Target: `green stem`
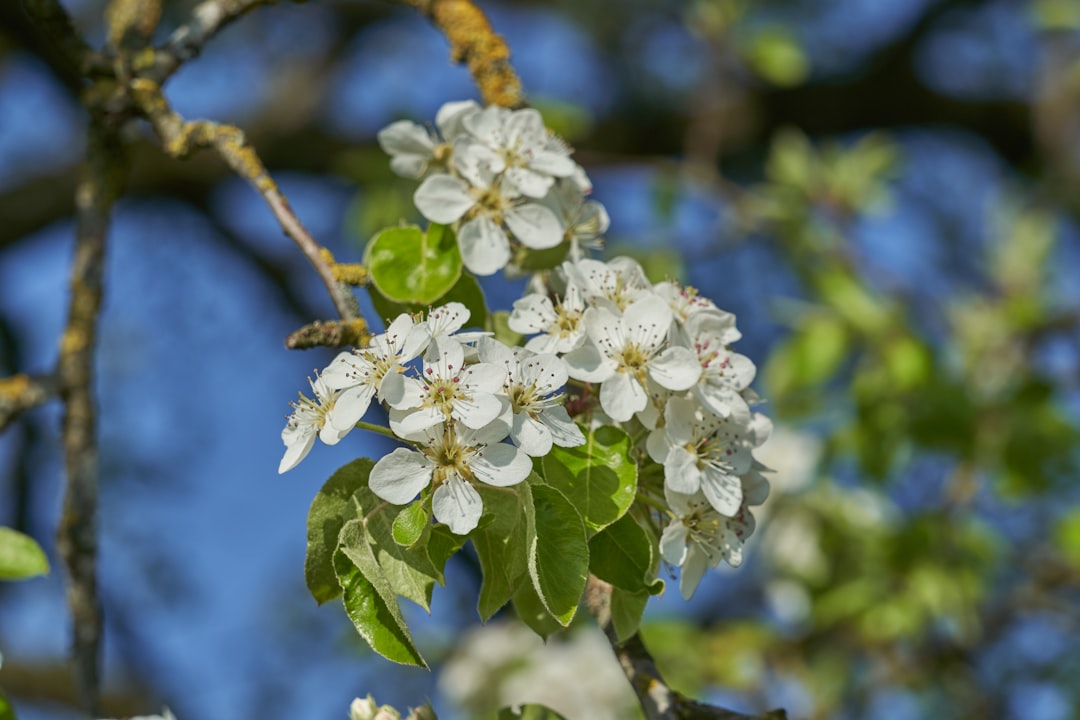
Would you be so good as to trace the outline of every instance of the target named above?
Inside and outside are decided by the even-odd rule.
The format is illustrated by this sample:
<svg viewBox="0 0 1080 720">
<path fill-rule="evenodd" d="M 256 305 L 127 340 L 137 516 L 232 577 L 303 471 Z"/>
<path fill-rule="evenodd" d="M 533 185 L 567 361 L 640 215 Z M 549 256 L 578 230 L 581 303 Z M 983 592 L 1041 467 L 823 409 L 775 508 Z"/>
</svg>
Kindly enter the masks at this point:
<svg viewBox="0 0 1080 720">
<path fill-rule="evenodd" d="M 391 438 L 395 440 L 402 441 L 399 437 L 394 434 L 389 428 L 379 425 L 362 421 L 357 421 L 355 428 L 371 431 Z"/>
</svg>

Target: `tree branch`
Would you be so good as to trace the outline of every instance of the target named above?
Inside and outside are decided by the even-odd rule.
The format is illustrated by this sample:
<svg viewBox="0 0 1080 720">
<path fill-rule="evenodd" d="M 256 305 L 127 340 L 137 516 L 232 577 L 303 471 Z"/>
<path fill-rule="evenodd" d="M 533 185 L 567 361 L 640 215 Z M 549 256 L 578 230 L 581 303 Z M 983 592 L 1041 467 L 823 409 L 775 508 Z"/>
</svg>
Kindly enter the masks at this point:
<svg viewBox="0 0 1080 720">
<path fill-rule="evenodd" d="M 784 710 L 773 710 L 761 715 L 749 715 L 693 701 L 672 690 L 664 681 L 652 657 L 637 633 L 623 642 L 619 641 L 611 618 L 610 607 L 612 586 L 590 574 L 584 597 L 586 607 L 606 636 L 624 673 L 629 681 L 648 720 L 785 720 L 787 716 Z"/>
<path fill-rule="evenodd" d="M 67 482 L 56 544 L 69 572 L 68 599 L 74 622 L 73 656 L 76 668 L 76 681 L 82 705 L 92 715 L 97 716 L 102 620 L 96 581 L 98 466 L 96 427 L 96 407 L 93 384 L 98 315 L 101 304 L 106 241 L 112 206 L 122 187 L 123 155 L 117 128 L 108 127 L 100 114 L 93 113 L 89 129 L 87 155 L 76 190 L 76 245 L 72 274 L 68 324 L 60 340 L 60 352 L 57 371 L 65 407 L 62 430 L 66 458 Z"/>
<path fill-rule="evenodd" d="M 253 8 L 274 2 L 274 0 L 205 0 L 194 8 L 191 19 L 172 33 L 162 48 L 154 52 L 149 67 L 142 69 L 140 75 L 160 85 L 175 72 L 185 62 L 198 56 L 207 42 L 226 26 Z"/>
<path fill-rule="evenodd" d="M 0 378 L 0 433 L 23 413 L 46 402 L 60 393 L 60 384 L 54 374 L 33 376 L 20 373 L 6 378 Z"/>
<path fill-rule="evenodd" d="M 318 273 L 328 291 L 342 321 L 362 322 L 357 302 L 349 287 L 337 281 L 332 263 L 326 261 L 322 248 L 302 224 L 240 129 L 232 126 L 205 121 L 186 121 L 171 108 L 157 84 L 144 78 L 136 78 L 131 84 L 132 98 L 142 114 L 149 120 L 160 140 L 167 155 L 176 158 L 184 158 L 197 149 L 213 148 L 232 170 L 245 179 L 262 195 L 287 236 L 295 242 Z"/>
<path fill-rule="evenodd" d="M 398 0 L 415 8 L 427 17 L 444 33 L 451 46 L 451 58 L 453 62 L 467 65 L 486 103 L 511 108 L 519 108 L 525 106 L 525 94 L 521 83 L 510 63 L 510 50 L 503 38 L 494 32 L 484 13 L 469 0 Z"/>
</svg>

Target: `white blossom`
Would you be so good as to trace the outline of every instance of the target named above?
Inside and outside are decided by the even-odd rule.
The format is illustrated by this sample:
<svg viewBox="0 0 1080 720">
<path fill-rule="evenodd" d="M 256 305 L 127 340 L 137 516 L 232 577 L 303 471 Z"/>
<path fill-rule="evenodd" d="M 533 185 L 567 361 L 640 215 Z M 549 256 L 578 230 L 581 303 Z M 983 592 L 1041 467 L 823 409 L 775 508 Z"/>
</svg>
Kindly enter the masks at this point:
<svg viewBox="0 0 1080 720">
<path fill-rule="evenodd" d="M 278 474 L 286 472 L 301 462 L 310 451 L 317 435 L 326 445 L 334 445 L 351 430 L 352 426 L 342 429 L 335 426 L 327 416 L 333 411 L 340 392 L 331 390 L 326 386 L 321 377 L 317 377 L 309 380 L 315 398 L 308 398 L 301 392 L 297 401 L 292 404 L 293 410 L 281 435 L 286 450 L 279 464 Z"/>
<path fill-rule="evenodd" d="M 586 324 L 589 342 L 565 356 L 571 377 L 589 382 L 600 382 L 600 405 L 613 420 L 623 422 L 645 409 L 648 402 L 647 377 L 666 389 L 679 391 L 691 388 L 700 377 L 701 369 L 695 357 L 686 347 L 665 346 L 672 320 L 671 312 L 664 301 L 651 294 L 628 306 L 621 317 L 604 307 L 592 307 L 586 311 Z"/>
<path fill-rule="evenodd" d="M 434 167 L 448 165 L 453 153 L 453 140 L 463 132 L 462 121 L 467 116 L 480 110 L 479 106 L 473 101 L 459 101 L 444 104 L 437 113 L 436 124 L 439 130 L 439 135 L 411 121 L 403 120 L 392 123 L 377 134 L 378 141 L 383 150 L 391 156 L 391 168 L 398 175 L 410 178 L 420 178 Z"/>
<path fill-rule="evenodd" d="M 435 519 L 444 524 L 455 534 L 466 534 L 475 528 L 482 513 L 482 500 L 475 486 L 480 483 L 507 488 L 522 481 L 532 472 L 532 463 L 528 455 L 516 447 L 500 442 L 508 434 L 509 428 L 502 422 L 493 422 L 480 429 L 471 429 L 458 421 L 425 429 L 421 434 L 421 449 L 398 448 L 377 462 L 372 470 L 369 481 L 370 489 L 383 500 L 399 505 L 408 503 L 427 487 L 433 486 L 432 509 Z"/>
<path fill-rule="evenodd" d="M 509 416 L 510 434 L 511 440 L 530 456 L 541 457 L 549 452 L 553 444 L 571 448 L 585 443 L 585 438 L 562 404 L 563 395 L 560 391 L 567 381 L 567 372 L 564 362 L 553 354 L 534 354 L 524 349 L 512 349 L 494 339 L 484 338 L 477 344 L 481 361 L 506 367 L 506 379 L 504 391 L 509 400 L 503 417 Z"/>
<path fill-rule="evenodd" d="M 491 152 L 484 158 L 491 170 L 502 175 L 507 186 L 526 196 L 539 199 L 546 195 L 557 177 L 567 177 L 574 173 L 576 164 L 569 158 L 569 148 L 549 134 L 538 111 L 529 108 L 513 111 L 495 106 L 491 106 L 464 119 L 463 124 L 477 141 Z"/>
<path fill-rule="evenodd" d="M 749 405 L 742 395 L 756 375 L 756 368 L 750 359 L 731 350 L 728 345 L 739 334 L 734 328 L 733 316 L 727 313 L 699 312 L 690 316 L 683 326 L 682 333 L 686 343 L 694 352 L 702 369 L 700 381 L 694 388 L 694 393 L 712 412 L 723 417 L 733 416 L 744 420 L 749 417 Z"/>
<path fill-rule="evenodd" d="M 688 495 L 665 489 L 665 497 L 674 516 L 662 533 L 659 544 L 662 556 L 668 564 L 681 567 L 680 591 L 684 599 L 690 600 L 707 568 L 716 567 L 722 559 L 735 568 L 742 564 L 744 541 L 752 534 L 755 526 L 753 515 L 743 506 L 734 517 L 721 516 L 701 493 Z"/>
<path fill-rule="evenodd" d="M 422 374 L 419 378 L 398 374 L 388 377 L 383 386 L 384 398 L 392 409 L 390 416 L 391 427 L 398 436 L 407 438 L 440 423 L 454 419 L 473 429 L 480 429 L 502 414 L 503 404 L 495 395 L 503 389 L 505 369 L 497 365 L 481 363 L 466 366 L 463 346 L 451 337 L 434 341 L 424 357 Z"/>
<path fill-rule="evenodd" d="M 582 345 L 586 338 L 586 330 L 583 318 L 586 307 L 579 291 L 575 285 L 569 284 L 562 298 L 553 303 L 547 295 L 532 293 L 514 302 L 512 311 L 508 319 L 510 329 L 523 334 L 538 334 L 527 341 L 525 348 L 538 353 L 565 353 Z"/>
<path fill-rule="evenodd" d="M 647 447 L 652 458 L 664 466 L 665 487 L 679 493 L 691 495 L 700 491 L 717 512 L 730 517 L 736 514 L 743 502 L 743 483 L 740 476 L 749 473 L 752 467 L 751 448 L 755 440 L 748 425 L 719 418 L 706 411 L 695 400 L 684 398 L 670 398 L 665 413 L 665 426 L 650 434 Z"/>
<path fill-rule="evenodd" d="M 586 200 L 583 192 L 570 178 L 556 182 L 544 201 L 552 208 L 564 228 L 564 239 L 569 243 L 568 256 L 571 261 L 577 261 L 586 257 L 585 250 L 600 250 L 603 246 L 603 236 L 610 224 L 610 219 L 604 206 L 595 200 Z"/>
<path fill-rule="evenodd" d="M 456 233 L 464 265 L 476 275 L 491 275 L 505 266 L 510 259 L 511 249 L 505 227 L 525 246 L 536 249 L 551 248 L 561 243 L 563 230 L 551 209 L 522 197 L 518 190 L 502 184 L 501 180 L 483 163 L 472 160 L 458 163 L 458 171 L 465 179 L 448 175 L 433 175 L 424 180 L 414 194 L 414 202 L 423 215 L 431 221 L 447 224 L 462 222 Z"/>
<path fill-rule="evenodd" d="M 606 262 L 586 258 L 575 262 L 565 262 L 562 267 L 569 281 L 578 285 L 586 302 L 593 304 L 606 304 L 612 311 L 623 311 L 633 302 L 652 295 L 652 288 L 640 265 L 631 258 L 618 257 Z"/>
<path fill-rule="evenodd" d="M 402 363 L 407 362 L 418 356 L 428 341 L 428 333 L 420 332 L 409 315 L 401 314 L 390 325 L 385 333 L 374 336 L 364 350 L 340 353 L 322 373 L 322 381 L 328 389 L 341 391 L 329 419 L 336 428 L 346 430 L 354 426 L 367 410 L 373 397 L 383 398 L 382 387 L 387 377 L 392 377 L 402 370 Z"/>
</svg>

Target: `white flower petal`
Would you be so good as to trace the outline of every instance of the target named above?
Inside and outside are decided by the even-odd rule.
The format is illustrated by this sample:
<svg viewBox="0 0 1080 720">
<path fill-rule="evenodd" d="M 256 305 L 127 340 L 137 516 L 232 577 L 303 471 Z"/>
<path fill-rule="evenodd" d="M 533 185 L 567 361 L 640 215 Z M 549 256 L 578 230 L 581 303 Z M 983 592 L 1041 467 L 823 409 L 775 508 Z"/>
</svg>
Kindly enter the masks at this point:
<svg viewBox="0 0 1080 720">
<path fill-rule="evenodd" d="M 390 407 L 401 410 L 405 410 L 418 407 L 421 405 L 424 394 L 423 383 L 416 379 L 399 373 L 390 373 L 384 378 L 380 388 L 381 397 Z"/>
<path fill-rule="evenodd" d="M 539 420 L 532 417 L 527 413 L 518 413 L 512 417 L 511 437 L 515 444 L 521 448 L 524 452 L 533 457 L 543 457 L 549 453 L 553 444 L 553 438 L 550 429 Z"/>
<path fill-rule="evenodd" d="M 630 335 L 628 339 L 643 348 L 653 350 L 660 347 L 667 338 L 672 322 L 672 313 L 666 302 L 654 295 L 649 295 L 628 305 L 623 316 L 624 323 Z"/>
<path fill-rule="evenodd" d="M 706 467 L 701 475 L 701 490 L 712 506 L 719 513 L 728 517 L 736 516 L 743 501 L 742 482 L 738 477 L 723 472 L 715 468 Z"/>
<path fill-rule="evenodd" d="M 652 431 L 647 438 L 646 445 L 647 452 L 652 460 L 658 463 L 663 464 L 666 460 L 668 454 L 672 447 L 666 428 L 657 428 Z"/>
<path fill-rule="evenodd" d="M 553 178 L 549 175 L 540 174 L 528 168 L 520 167 L 510 167 L 505 170 L 503 176 L 504 182 L 510 185 L 523 195 L 536 199 L 544 198 L 554 183 Z"/>
<path fill-rule="evenodd" d="M 675 492 L 689 495 L 697 492 L 700 488 L 702 480 L 701 472 L 697 466 L 697 456 L 691 453 L 682 446 L 673 446 L 667 454 L 664 464 L 665 486 Z"/>
<path fill-rule="evenodd" d="M 636 413 L 644 409 L 648 401 L 648 397 L 644 389 L 636 379 L 625 373 L 616 372 L 601 385 L 600 394 L 600 403 L 603 410 L 614 420 L 618 422 L 626 422 Z"/>
<path fill-rule="evenodd" d="M 351 430 L 366 412 L 375 393 L 375 388 L 370 385 L 359 385 L 343 391 L 327 415 L 328 422 L 337 430 Z"/>
<path fill-rule="evenodd" d="M 434 464 L 421 453 L 404 448 L 397 448 L 393 452 L 379 460 L 372 469 L 369 478 L 369 488 L 380 498 L 396 505 L 403 505 L 414 499 L 431 481 Z"/>
<path fill-rule="evenodd" d="M 569 352 L 562 358 L 567 365 L 569 377 L 587 382 L 604 382 L 616 373 L 616 364 L 605 355 L 591 342 L 587 342 L 583 345 Z"/>
<path fill-rule="evenodd" d="M 498 364 L 486 362 L 480 362 L 468 367 L 459 374 L 460 382 L 470 392 L 497 393 L 501 391 L 507 379 L 507 366 L 503 364 Z M 490 340 L 491 343 L 502 345 L 498 341 Z M 503 347 L 509 352 L 509 348 Z M 513 357 L 511 352 L 511 362 Z"/>
<path fill-rule="evenodd" d="M 508 487 L 519 483 L 529 476 L 533 468 L 532 462 L 528 455 L 519 448 L 503 443 L 496 443 L 487 446 L 477 452 L 469 461 L 470 468 L 478 479 L 490 485 L 501 487 Z"/>
<path fill-rule="evenodd" d="M 687 557 L 687 528 L 677 517 L 664 529 L 659 542 L 661 553 L 664 561 L 674 566 L 681 566 Z"/>
<path fill-rule="evenodd" d="M 509 242 L 503 229 L 486 216 L 478 216 L 463 225 L 458 235 L 458 240 L 464 265 L 473 273 L 480 276 L 492 275 L 505 266 L 511 257 Z"/>
<path fill-rule="evenodd" d="M 466 117 L 481 110 L 480 106 L 472 100 L 446 102 L 436 113 L 435 122 L 443 138 L 447 140 L 452 140 L 465 131 L 463 122 Z"/>
<path fill-rule="evenodd" d="M 512 311 L 508 319 L 508 326 L 517 333 L 527 334 L 545 332 L 557 319 L 553 304 L 549 298 L 534 292 L 514 301 Z"/>
<path fill-rule="evenodd" d="M 520 242 L 528 247 L 536 249 L 544 249 L 557 246 L 563 240 L 563 227 L 553 212 L 546 207 L 535 203 L 524 203 L 509 209 L 504 216 L 506 224 Z"/>
<path fill-rule="evenodd" d="M 481 429 L 498 418 L 502 414 L 503 406 L 498 397 L 489 393 L 478 393 L 467 399 L 456 399 L 453 403 L 452 417 L 458 420 L 468 427 L 474 429 Z"/>
<path fill-rule="evenodd" d="M 685 600 L 690 600 L 704 575 L 708 565 L 708 559 L 701 549 L 695 545 L 690 550 L 682 567 L 682 574 L 680 580 L 680 593 Z"/>
<path fill-rule="evenodd" d="M 483 510 L 482 499 L 475 488 L 456 474 L 451 474 L 434 492 L 432 498 L 432 508 L 435 519 L 447 525 L 454 534 L 463 535 L 469 533 L 477 526 Z"/>
<path fill-rule="evenodd" d="M 401 438 L 411 439 L 428 429 L 443 423 L 446 419 L 444 414 L 438 407 L 428 406 L 409 411 L 391 410 L 389 417 L 391 430 Z"/>
<path fill-rule="evenodd" d="M 539 417 L 540 421 L 548 428 L 551 433 L 554 444 L 564 447 L 576 447 L 584 444 L 586 439 L 577 424 L 572 420 L 564 406 L 548 407 Z"/>
<path fill-rule="evenodd" d="M 466 186 L 461 180 L 444 174 L 438 174 L 427 177 L 414 193 L 414 203 L 426 219 L 439 223 L 448 224 L 460 219 L 475 203 Z"/>
<path fill-rule="evenodd" d="M 649 375 L 660 385 L 670 390 L 680 391 L 688 389 L 696 384 L 701 374 L 701 368 L 694 353 L 687 348 L 672 345 L 648 362 Z"/>
<path fill-rule="evenodd" d="M 313 427 L 307 426 L 302 431 L 290 433 L 286 437 L 286 432 L 282 432 L 282 438 L 286 445 L 286 450 L 279 464 L 279 475 L 292 469 L 302 461 L 310 451 L 313 446 L 316 434 Z"/>
</svg>

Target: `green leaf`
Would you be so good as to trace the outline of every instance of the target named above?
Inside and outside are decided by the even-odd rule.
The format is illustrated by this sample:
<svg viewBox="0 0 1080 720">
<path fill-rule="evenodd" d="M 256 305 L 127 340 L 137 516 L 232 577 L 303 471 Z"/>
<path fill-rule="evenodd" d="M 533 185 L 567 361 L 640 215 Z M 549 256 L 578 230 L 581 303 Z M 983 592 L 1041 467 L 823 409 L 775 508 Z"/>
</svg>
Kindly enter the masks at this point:
<svg viewBox="0 0 1080 720">
<path fill-rule="evenodd" d="M 438 581 L 440 585 L 445 585 L 445 579 L 443 575 L 447 561 L 454 554 L 462 547 L 468 536 L 453 534 L 446 525 L 436 525 L 431 527 L 428 542 L 428 555 L 438 573 Z"/>
<path fill-rule="evenodd" d="M 637 486 L 637 465 L 629 459 L 630 439 L 623 431 L 613 427 L 602 427 L 586 432 L 586 444 L 571 448 L 555 447 L 541 462 L 543 480 L 565 495 L 582 516 L 590 536 L 614 522 L 625 514 L 634 500 Z"/>
<path fill-rule="evenodd" d="M 367 487 L 359 489 L 352 498 L 359 506 L 368 542 L 375 557 L 393 592 L 411 600 L 430 613 L 430 601 L 435 583 L 442 579 L 442 572 L 434 567 L 423 542 L 406 548 L 394 540 L 393 529 L 399 513 L 408 511 L 408 506 L 400 510 L 386 503 Z"/>
<path fill-rule="evenodd" d="M 826 381 L 834 375 L 847 356 L 849 341 L 847 328 L 841 319 L 830 313 L 821 312 L 808 317 L 802 327 L 785 341 L 773 353 L 766 367 L 765 378 L 770 396 L 779 398 L 795 391 L 805 389 Z"/>
<path fill-rule="evenodd" d="M 1080 567 L 1080 508 L 1075 508 L 1057 521 L 1054 531 L 1054 544 L 1065 560 L 1074 567 Z"/>
<path fill-rule="evenodd" d="M 625 515 L 617 521 L 594 536 L 588 543 L 590 562 L 589 569 L 594 575 L 618 588 L 631 592 L 645 591 L 650 587 L 653 562 L 653 545 L 647 532 L 629 515 Z"/>
<path fill-rule="evenodd" d="M 46 555 L 37 542 L 27 535 L 7 527 L 0 527 L 0 580 L 19 580 L 49 573 L 49 563 Z"/>
<path fill-rule="evenodd" d="M 529 574 L 544 606 L 564 626 L 568 626 L 575 614 L 587 580 L 589 561 L 589 551 L 584 523 L 575 507 L 561 492 L 547 485 L 537 484 L 532 487 L 535 533 L 530 546 L 528 561 Z"/>
<path fill-rule="evenodd" d="M 462 273 L 462 263 L 454 232 L 447 226 L 432 223 L 426 232 L 415 226 L 394 227 L 383 230 L 369 242 L 366 252 L 366 262 L 374 284 L 386 299 L 401 303 L 430 304 L 442 297 L 455 285 Z"/>
<path fill-rule="evenodd" d="M 782 28 L 774 27 L 763 30 L 752 41 L 746 53 L 746 59 L 758 74 L 776 85 L 786 87 L 796 85 L 804 80 L 809 72 L 810 66 L 806 54 L 789 32 Z"/>
<path fill-rule="evenodd" d="M 545 640 L 553 634 L 563 629 L 563 625 L 551 615 L 531 582 L 521 582 L 514 593 L 512 599 L 513 608 L 520 619 L 538 635 Z"/>
<path fill-rule="evenodd" d="M 393 540 L 401 546 L 410 547 L 416 544 L 430 527 L 430 509 L 425 501 L 419 500 L 408 505 L 400 511 L 393 522 L 392 531 Z"/>
<path fill-rule="evenodd" d="M 563 716 L 547 707 L 539 704 L 525 704 L 515 707 L 506 707 L 499 710 L 495 720 L 567 720 Z"/>
<path fill-rule="evenodd" d="M 402 313 L 414 314 L 427 311 L 430 307 L 453 302 L 460 302 L 470 311 L 470 319 L 465 327 L 486 327 L 489 319 L 484 295 L 476 279 L 468 273 L 462 273 L 455 285 L 444 295 L 435 301 L 425 304 L 396 302 L 385 297 L 374 284 L 368 286 L 369 295 L 376 311 L 382 318 L 391 320 Z"/>
<path fill-rule="evenodd" d="M 16 720 L 16 716 L 13 705 L 8 700 L 2 690 L 0 690 L 0 720 Z"/>
<path fill-rule="evenodd" d="M 618 641 L 624 642 L 638 631 L 650 595 L 649 591 L 629 592 L 614 586 L 611 596 L 611 619 Z"/>
<path fill-rule="evenodd" d="M 477 611 L 484 622 L 509 601 L 528 570 L 528 551 L 531 539 L 531 519 L 533 500 L 529 483 L 520 483 L 513 488 L 513 492 L 483 487 L 477 487 L 483 500 L 484 514 L 478 528 L 470 535 L 481 565 L 482 579 Z"/>
<path fill-rule="evenodd" d="M 513 259 L 513 263 L 523 271 L 534 272 L 551 269 L 559 266 L 565 260 L 569 250 L 570 244 L 565 241 L 554 247 L 543 249 L 532 249 L 523 245 L 519 247 Z"/>
<path fill-rule="evenodd" d="M 351 520 L 342 527 L 340 545 L 334 555 L 334 566 L 343 595 L 345 609 L 358 632 L 377 653 L 394 662 L 428 668 L 426 663 L 415 648 L 394 593 L 381 569 L 370 546 L 362 520 Z"/>
<path fill-rule="evenodd" d="M 316 495 L 310 507 L 307 522 L 307 545 L 305 563 L 305 580 L 312 595 L 319 605 L 337 597 L 342 593 L 334 566 L 334 556 L 340 532 L 345 523 L 358 517 L 357 509 L 351 498 L 358 489 L 367 487 L 368 477 L 375 462 L 368 459 L 360 458 L 342 467 L 331 476 Z"/>
</svg>

